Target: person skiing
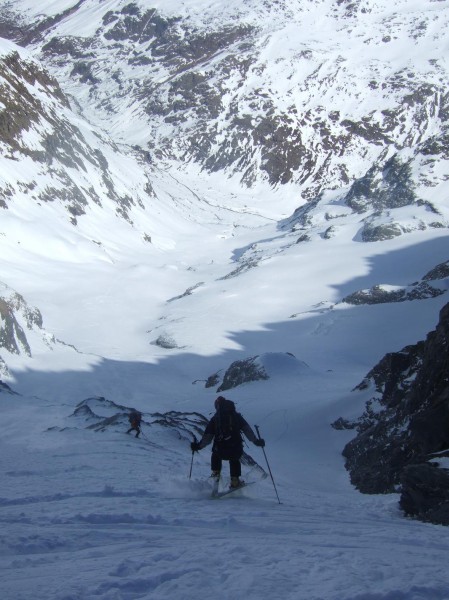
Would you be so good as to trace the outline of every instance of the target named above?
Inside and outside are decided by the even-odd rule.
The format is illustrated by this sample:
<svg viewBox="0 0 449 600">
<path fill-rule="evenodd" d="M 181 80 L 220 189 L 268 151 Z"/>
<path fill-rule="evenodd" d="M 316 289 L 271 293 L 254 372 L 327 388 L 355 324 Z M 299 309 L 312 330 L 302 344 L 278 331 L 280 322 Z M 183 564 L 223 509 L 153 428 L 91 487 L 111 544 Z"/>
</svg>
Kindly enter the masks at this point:
<svg viewBox="0 0 449 600">
<path fill-rule="evenodd" d="M 138 438 L 141 432 L 140 426 L 142 417 L 141 413 L 137 411 L 133 410 L 129 415 L 128 419 L 131 426 L 126 433 L 128 434 L 135 429 L 136 433 L 135 437 Z"/>
<path fill-rule="evenodd" d="M 192 452 L 198 451 L 213 442 L 211 457 L 211 477 L 217 480 L 220 478 L 223 460 L 229 461 L 231 481 L 230 488 L 237 488 L 245 484 L 241 479 L 241 464 L 240 460 L 243 453 L 243 443 L 241 432 L 255 445 L 261 447 L 265 447 L 265 440 L 257 438 L 253 430 L 241 414 L 236 411 L 234 402 L 219 395 L 214 404 L 216 412 L 207 425 L 200 442 L 195 441 L 190 444 Z"/>
</svg>

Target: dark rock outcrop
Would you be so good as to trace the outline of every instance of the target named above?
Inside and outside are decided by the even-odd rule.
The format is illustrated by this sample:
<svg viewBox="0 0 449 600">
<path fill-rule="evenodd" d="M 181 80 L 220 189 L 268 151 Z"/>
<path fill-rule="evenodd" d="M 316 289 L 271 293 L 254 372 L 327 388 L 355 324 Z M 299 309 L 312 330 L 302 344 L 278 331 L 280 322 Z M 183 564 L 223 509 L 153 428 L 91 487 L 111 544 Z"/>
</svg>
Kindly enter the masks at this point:
<svg viewBox="0 0 449 600">
<path fill-rule="evenodd" d="M 410 465 L 404 468 L 401 479 L 402 489 L 400 501 L 400 506 L 406 515 L 420 519 L 420 520 L 437 524 L 449 525 L 449 471 L 444 468 L 440 468 L 438 464 L 422 463 L 424 464 Z"/>
<path fill-rule="evenodd" d="M 309 369 L 307 364 L 299 360 L 291 352 L 268 352 L 262 354 L 235 361 L 226 370 L 221 383 L 217 390 L 219 392 L 231 389 L 243 384 L 248 383 L 267 380 L 274 377 L 279 377 L 283 379 L 291 377 L 302 377 Z M 217 381 L 218 372 L 209 377 L 207 381 Z"/>
<path fill-rule="evenodd" d="M 159 335 L 155 340 L 150 343 L 153 345 L 155 345 L 165 349 L 170 349 L 168 350 L 179 348 L 178 344 L 172 336 L 166 333 L 162 333 L 164 334 Z"/>
<path fill-rule="evenodd" d="M 377 284 L 368 289 L 358 290 L 344 297 L 341 302 L 354 305 L 368 305 L 419 300 L 436 297 L 446 293 L 448 288 L 449 270 L 449 261 L 437 265 L 422 277 L 422 279 L 407 286 L 396 286 Z"/>
<path fill-rule="evenodd" d="M 402 207 L 414 204 L 417 200 L 411 175 L 411 159 L 403 163 L 396 154 L 379 169 L 376 165 L 372 167 L 365 176 L 355 181 L 351 187 L 346 197 L 346 202 L 355 212 L 362 213 L 373 208 L 377 211 Z"/>
<path fill-rule="evenodd" d="M 186 445 L 192 441 L 194 437 L 201 437 L 209 420 L 199 412 L 185 412 L 175 411 L 148 413 L 139 411 L 142 416 L 142 437 L 144 441 L 158 449 L 163 447 L 155 441 L 164 432 L 168 432 L 176 438 L 185 441 Z M 81 401 L 69 417 L 70 428 L 73 424 L 94 432 L 103 432 L 107 431 L 126 432 L 129 426 L 128 418 L 130 413 L 137 409 L 118 404 L 101 396 L 94 396 Z M 253 467 L 263 473 L 264 469 L 245 451 L 242 456 L 242 464 Z M 0 380 L 0 393 L 2 390 L 2 384 Z M 52 427 L 49 431 L 60 429 Z"/>
<path fill-rule="evenodd" d="M 128 419 L 129 414 L 137 409 L 118 404 L 101 396 L 94 396 L 81 401 L 76 407 L 70 418 L 81 422 L 85 428 L 97 431 L 104 431 L 108 429 L 126 430 L 129 426 Z M 142 424 L 149 427 L 158 426 L 174 430 L 180 438 L 192 441 L 192 435 L 201 435 L 207 423 L 207 419 L 199 413 L 190 413 L 174 411 L 170 411 L 166 413 L 141 413 L 143 417 Z"/>
<path fill-rule="evenodd" d="M 34 353 L 41 348 L 70 348 L 75 352 L 79 352 L 74 346 L 58 339 L 51 333 L 44 328 L 43 318 L 39 309 L 29 305 L 23 296 L 5 284 L 0 281 L 0 351 L 4 351 L 0 357 L 0 376 L 7 377 L 11 375 L 7 363 L 9 355 L 21 355 L 32 359 Z"/>
<path fill-rule="evenodd" d="M 445 293 L 447 289 L 444 289 L 430 285 L 426 282 L 422 282 L 410 285 L 410 286 L 397 289 L 390 289 L 381 285 L 377 285 L 367 290 L 361 290 L 353 293 L 343 298 L 342 302 L 354 305 L 367 305 L 418 300 L 436 297 Z"/>
<path fill-rule="evenodd" d="M 118 216 L 132 223 L 130 213 L 135 205 L 143 206 L 141 195 L 132 196 L 122 189 L 108 163 L 106 154 L 111 152 L 116 156 L 121 156 L 117 147 L 105 136 L 99 134 L 88 140 L 84 129 L 79 127 L 79 117 L 72 111 L 68 98 L 63 92 L 57 80 L 28 55 L 17 50 L 0 56 L 0 92 L 3 108 L 0 112 L 0 143 L 3 147 L 2 154 L 8 169 L 8 161 L 30 160 L 31 168 L 21 171 L 21 179 L 16 183 L 8 182 L 0 185 L 0 207 L 6 209 L 13 205 L 15 195 L 25 193 L 32 201 L 63 204 L 70 222 L 77 226 L 77 219 L 88 212 L 86 208 L 92 203 L 102 207 L 104 202 L 112 201 Z M 84 71 L 78 62 L 78 75 L 89 79 L 90 67 L 86 62 Z M 142 194 L 144 198 L 151 193 L 151 185 L 147 179 Z M 99 182 L 94 188 L 92 184 L 92 170 L 96 172 Z M 128 152 L 138 160 L 137 153 Z M 41 177 L 45 172 L 49 178 Z M 30 134 L 33 140 L 30 144 Z"/>
<path fill-rule="evenodd" d="M 256 356 L 233 362 L 226 371 L 221 385 L 217 390 L 218 393 L 238 386 L 245 383 L 261 380 L 265 380 L 269 378 L 263 365 L 259 361 L 260 356 Z"/>
<path fill-rule="evenodd" d="M 371 222 L 369 219 L 364 226 L 361 234 L 363 242 L 373 242 L 389 240 L 402 235 L 403 231 L 400 224 L 392 222 L 392 223 L 379 224 L 376 222 Z"/>
<path fill-rule="evenodd" d="M 423 278 L 424 281 L 431 281 L 435 280 L 442 279 L 449 277 L 449 261 L 439 264 L 429 271 Z"/>
<path fill-rule="evenodd" d="M 343 453 L 352 483 L 361 491 L 367 493 L 386 493 L 396 491 L 401 481 L 405 496 L 414 494 L 406 489 L 408 485 L 416 486 L 413 478 L 427 471 L 423 469 L 413 471 L 410 465 L 420 465 L 429 461 L 434 454 L 449 449 L 449 303 L 440 311 L 440 320 L 435 330 L 428 334 L 426 340 L 405 348 L 400 352 L 387 354 L 356 389 L 361 390 L 373 389 L 373 395 L 367 403 L 365 412 L 353 425 L 358 431 L 357 436 L 345 446 Z M 335 426 L 341 426 L 341 420 Z"/>
</svg>

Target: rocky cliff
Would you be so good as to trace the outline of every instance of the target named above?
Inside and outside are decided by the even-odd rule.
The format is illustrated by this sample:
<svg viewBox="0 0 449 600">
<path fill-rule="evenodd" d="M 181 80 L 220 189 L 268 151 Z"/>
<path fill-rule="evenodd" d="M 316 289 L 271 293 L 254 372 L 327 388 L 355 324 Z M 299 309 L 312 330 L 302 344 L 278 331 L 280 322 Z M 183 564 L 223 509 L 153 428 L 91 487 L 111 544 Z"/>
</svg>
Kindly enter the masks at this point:
<svg viewBox="0 0 449 600">
<path fill-rule="evenodd" d="M 350 423 L 339 420 L 334 426 L 356 428 L 357 436 L 345 446 L 343 453 L 352 483 L 361 491 L 367 493 L 385 493 L 402 490 L 401 506 L 407 513 L 428 520 L 449 524 L 449 497 L 446 491 L 448 476 L 444 461 L 449 445 L 449 303 L 441 311 L 437 328 L 427 336 L 426 340 L 404 348 L 399 352 L 386 355 L 355 390 L 370 390 L 372 394 L 363 414 L 357 421 Z"/>
</svg>

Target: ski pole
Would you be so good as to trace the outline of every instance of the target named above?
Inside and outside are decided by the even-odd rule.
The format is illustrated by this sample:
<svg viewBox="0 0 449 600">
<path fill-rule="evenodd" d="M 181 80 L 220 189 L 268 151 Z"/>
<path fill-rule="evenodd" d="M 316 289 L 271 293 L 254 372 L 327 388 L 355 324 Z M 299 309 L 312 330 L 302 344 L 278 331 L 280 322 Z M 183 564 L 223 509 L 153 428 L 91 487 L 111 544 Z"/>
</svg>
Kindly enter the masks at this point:
<svg viewBox="0 0 449 600">
<path fill-rule="evenodd" d="M 192 475 L 193 463 L 194 451 L 192 451 L 192 455 L 190 469 L 189 478 L 190 480 Z"/>
<path fill-rule="evenodd" d="M 281 504 L 277 490 L 274 480 L 271 470 L 266 454 L 264 447 L 262 447 L 262 449 L 267 465 L 268 469 L 274 488 L 278 501 L 279 504 Z M 260 426 L 255 425 L 255 428 L 259 439 L 262 439 L 260 434 L 259 427 Z"/>
<path fill-rule="evenodd" d="M 192 450 L 192 454 L 190 468 L 189 479 L 191 479 L 193 466 L 194 452 L 194 450 Z M 197 439 L 195 435 L 193 435 L 194 441 L 196 443 L 197 443 Z"/>
</svg>

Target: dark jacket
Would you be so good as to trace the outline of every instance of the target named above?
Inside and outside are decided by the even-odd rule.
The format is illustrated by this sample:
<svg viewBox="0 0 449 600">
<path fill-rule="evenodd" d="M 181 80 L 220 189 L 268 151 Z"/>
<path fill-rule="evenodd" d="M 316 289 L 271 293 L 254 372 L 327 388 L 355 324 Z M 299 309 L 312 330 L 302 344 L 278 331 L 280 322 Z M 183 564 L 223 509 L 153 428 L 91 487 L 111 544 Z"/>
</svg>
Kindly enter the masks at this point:
<svg viewBox="0 0 449 600">
<path fill-rule="evenodd" d="M 219 454 L 221 458 L 225 459 L 236 458 L 240 458 L 243 452 L 243 443 L 241 433 L 245 435 L 249 441 L 256 443 L 257 437 L 250 426 L 240 413 L 236 412 L 233 413 L 233 429 L 231 435 L 222 440 L 219 424 L 220 414 L 218 411 L 210 420 L 199 443 L 199 450 L 205 447 L 213 441 L 213 445 L 212 452 Z"/>
<path fill-rule="evenodd" d="M 128 418 L 128 419 L 130 423 L 133 428 L 138 428 L 140 425 L 142 417 L 140 413 L 136 412 L 131 412 Z"/>
</svg>

